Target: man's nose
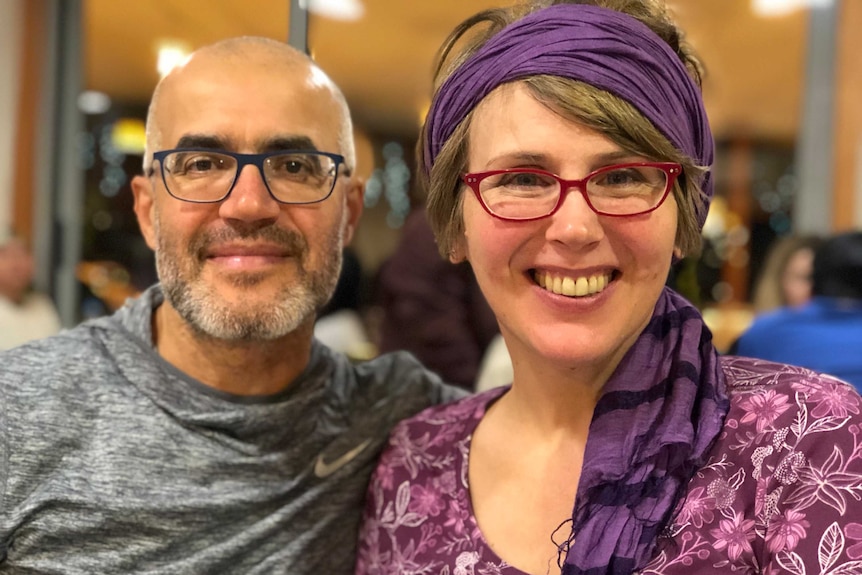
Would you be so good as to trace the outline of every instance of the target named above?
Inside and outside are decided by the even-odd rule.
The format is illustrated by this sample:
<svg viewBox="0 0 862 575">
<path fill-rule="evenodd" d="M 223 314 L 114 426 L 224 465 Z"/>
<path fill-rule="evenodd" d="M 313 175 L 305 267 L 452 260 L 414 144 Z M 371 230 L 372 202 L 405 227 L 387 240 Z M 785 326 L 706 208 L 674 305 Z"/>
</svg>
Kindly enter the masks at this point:
<svg viewBox="0 0 862 575">
<path fill-rule="evenodd" d="M 233 187 L 229 195 L 220 205 L 220 214 L 223 218 L 250 221 L 269 219 L 277 219 L 280 212 L 280 205 L 270 193 L 263 178 L 263 174 L 257 166 L 249 164 L 242 167 L 238 174 Z"/>
</svg>

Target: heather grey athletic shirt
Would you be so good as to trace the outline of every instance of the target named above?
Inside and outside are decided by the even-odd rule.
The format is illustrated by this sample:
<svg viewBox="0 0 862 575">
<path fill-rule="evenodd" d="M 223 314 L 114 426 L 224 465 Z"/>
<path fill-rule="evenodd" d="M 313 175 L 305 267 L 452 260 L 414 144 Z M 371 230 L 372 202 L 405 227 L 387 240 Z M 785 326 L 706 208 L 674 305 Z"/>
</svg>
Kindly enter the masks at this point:
<svg viewBox="0 0 862 575">
<path fill-rule="evenodd" d="M 352 574 L 356 536 L 365 490 L 376 457 L 393 423 L 432 404 L 455 398 L 459 391 L 446 387 L 407 354 L 389 355 L 358 367 L 316 341 L 307 370 L 281 394 L 263 399 L 249 399 L 218 392 L 185 375 L 161 359 L 151 344 L 151 314 L 162 298 L 159 288 L 152 288 L 110 317 L 91 321 L 59 335 L 0 354 L 0 573 L 129 574 Z"/>
</svg>

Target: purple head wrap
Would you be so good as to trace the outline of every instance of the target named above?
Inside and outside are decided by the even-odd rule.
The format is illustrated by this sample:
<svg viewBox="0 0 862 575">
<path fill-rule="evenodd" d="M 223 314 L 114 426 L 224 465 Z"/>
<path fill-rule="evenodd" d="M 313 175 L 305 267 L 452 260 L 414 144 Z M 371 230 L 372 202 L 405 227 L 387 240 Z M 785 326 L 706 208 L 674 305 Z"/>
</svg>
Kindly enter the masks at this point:
<svg viewBox="0 0 862 575">
<path fill-rule="evenodd" d="M 510 25 L 494 36 L 448 78 L 439 89 L 427 117 L 424 168 L 428 174 L 444 144 L 467 114 L 496 87 L 504 83 L 535 75 L 552 75 L 581 81 L 611 93 L 632 104 L 675 146 L 701 166 L 712 166 L 714 145 L 700 91 L 679 58 L 668 45 L 645 25 L 628 15 L 612 10 L 588 5 L 560 4 L 537 11 Z M 712 197 L 713 183 L 708 172 L 700 183 L 708 201 Z M 701 228 L 706 218 L 707 205 L 696 215 Z"/>
</svg>

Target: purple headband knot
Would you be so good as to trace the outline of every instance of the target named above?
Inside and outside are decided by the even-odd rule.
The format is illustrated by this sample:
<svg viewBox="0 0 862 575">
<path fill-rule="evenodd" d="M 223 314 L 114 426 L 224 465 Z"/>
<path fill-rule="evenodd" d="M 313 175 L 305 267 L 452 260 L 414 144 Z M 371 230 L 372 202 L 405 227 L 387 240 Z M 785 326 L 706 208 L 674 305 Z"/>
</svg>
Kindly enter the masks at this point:
<svg viewBox="0 0 862 575">
<path fill-rule="evenodd" d="M 467 114 L 500 84 L 535 75 L 552 75 L 581 81 L 611 93 L 632 104 L 675 146 L 699 165 L 710 167 L 713 161 L 714 145 L 700 90 L 679 58 L 668 45 L 643 23 L 623 13 L 599 7 L 575 4 L 558 4 L 532 13 L 505 28 L 495 35 L 445 81 L 436 94 L 426 121 L 424 167 L 428 174 L 444 144 Z M 708 172 L 699 183 L 708 200 L 713 196 L 713 182 Z M 696 215 L 701 228 L 706 218 L 708 204 Z"/>
</svg>

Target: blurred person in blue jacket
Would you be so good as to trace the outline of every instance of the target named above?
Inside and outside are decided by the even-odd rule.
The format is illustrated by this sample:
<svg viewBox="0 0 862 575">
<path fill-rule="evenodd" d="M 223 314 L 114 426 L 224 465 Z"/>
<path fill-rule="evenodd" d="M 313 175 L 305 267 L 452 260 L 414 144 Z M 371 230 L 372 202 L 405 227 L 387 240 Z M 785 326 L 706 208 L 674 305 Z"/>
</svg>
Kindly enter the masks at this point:
<svg viewBox="0 0 862 575">
<path fill-rule="evenodd" d="M 801 307 L 784 307 L 758 318 L 739 340 L 736 354 L 798 365 L 826 373 L 844 379 L 862 390 L 862 230 L 837 235 L 824 242 L 814 253 L 812 299 Z"/>
</svg>

